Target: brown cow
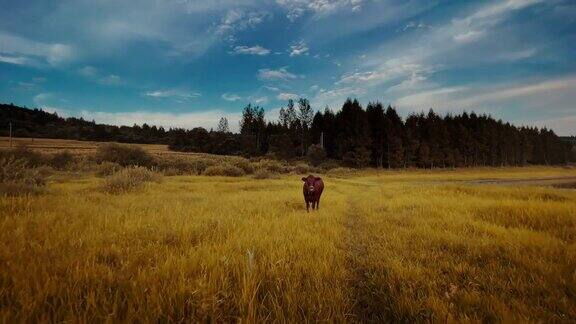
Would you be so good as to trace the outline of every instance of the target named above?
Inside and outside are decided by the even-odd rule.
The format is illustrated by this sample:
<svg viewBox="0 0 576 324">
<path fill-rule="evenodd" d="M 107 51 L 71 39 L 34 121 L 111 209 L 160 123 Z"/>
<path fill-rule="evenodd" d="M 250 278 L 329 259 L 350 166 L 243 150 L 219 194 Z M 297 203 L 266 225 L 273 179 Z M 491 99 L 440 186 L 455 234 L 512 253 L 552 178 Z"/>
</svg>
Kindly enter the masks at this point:
<svg viewBox="0 0 576 324">
<path fill-rule="evenodd" d="M 311 203 L 313 211 L 316 208 L 318 211 L 321 194 L 324 188 L 324 183 L 320 177 L 316 177 L 312 175 L 307 176 L 309 177 L 303 177 L 302 180 L 304 183 L 303 190 L 304 198 L 306 203 L 307 213 L 309 209 Z"/>
</svg>

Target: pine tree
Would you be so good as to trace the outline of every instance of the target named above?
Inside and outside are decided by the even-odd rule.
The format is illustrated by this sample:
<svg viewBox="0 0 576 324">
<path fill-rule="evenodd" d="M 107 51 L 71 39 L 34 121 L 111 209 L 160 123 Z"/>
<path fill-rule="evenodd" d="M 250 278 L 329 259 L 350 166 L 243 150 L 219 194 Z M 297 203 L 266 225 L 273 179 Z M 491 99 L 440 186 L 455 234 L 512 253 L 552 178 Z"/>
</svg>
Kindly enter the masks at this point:
<svg viewBox="0 0 576 324">
<path fill-rule="evenodd" d="M 217 132 L 224 133 L 228 133 L 230 132 L 227 118 L 225 117 L 221 117 L 218 124 L 217 131 Z"/>
</svg>

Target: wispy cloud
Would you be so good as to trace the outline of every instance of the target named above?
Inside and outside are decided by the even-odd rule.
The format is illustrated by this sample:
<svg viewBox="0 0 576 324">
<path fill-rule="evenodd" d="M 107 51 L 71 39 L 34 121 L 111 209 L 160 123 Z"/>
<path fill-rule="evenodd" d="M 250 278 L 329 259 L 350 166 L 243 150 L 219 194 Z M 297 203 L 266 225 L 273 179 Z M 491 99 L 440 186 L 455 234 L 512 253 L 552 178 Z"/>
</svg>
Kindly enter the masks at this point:
<svg viewBox="0 0 576 324">
<path fill-rule="evenodd" d="M 300 41 L 300 42 L 290 46 L 289 55 L 290 57 L 303 55 L 307 55 L 309 50 L 309 49 L 304 41 Z"/>
<path fill-rule="evenodd" d="M 20 65 L 24 65 L 39 66 L 47 64 L 53 66 L 59 66 L 68 63 L 74 59 L 76 54 L 72 46 L 67 44 L 55 43 L 47 43 L 39 42 L 3 32 L 0 32 L 0 59 L 2 62 Z"/>
<path fill-rule="evenodd" d="M 145 96 L 153 98 L 162 99 L 167 99 L 165 98 L 173 99 L 179 101 L 187 101 L 202 96 L 199 92 L 190 91 L 179 89 L 167 89 L 163 90 L 159 90 L 151 91 L 144 93 Z"/>
<path fill-rule="evenodd" d="M 100 84 L 108 86 L 120 86 L 126 84 L 125 80 L 119 76 L 114 74 L 103 74 L 96 68 L 92 66 L 85 66 L 77 70 L 77 73 L 86 78 L 94 81 Z"/>
<path fill-rule="evenodd" d="M 11 64 L 20 65 L 32 65 L 32 63 L 28 58 L 20 56 L 10 56 L 0 55 L 0 62 Z"/>
<path fill-rule="evenodd" d="M 283 93 L 285 92 L 277 94 L 277 99 L 280 100 L 288 100 L 290 99 L 295 100 L 299 98 L 300 96 L 296 94 L 292 93 Z"/>
<path fill-rule="evenodd" d="M 307 12 L 310 12 L 318 16 L 326 16 L 341 10 L 348 10 L 352 12 L 356 12 L 361 11 L 363 0 L 276 0 L 276 2 L 287 10 L 286 17 L 293 22 Z"/>
<path fill-rule="evenodd" d="M 281 80 L 282 81 L 287 81 L 295 79 L 299 78 L 298 77 L 298 76 L 294 74 L 289 72 L 286 67 L 283 67 L 276 70 L 270 69 L 260 69 L 258 72 L 258 77 L 260 80 L 275 81 Z"/>
<path fill-rule="evenodd" d="M 573 113 L 573 101 L 572 94 L 576 92 L 576 76 L 512 84 L 497 84 L 481 86 L 464 86 L 440 87 L 412 94 L 399 98 L 396 102 L 399 107 L 406 110 L 419 110 L 431 108 L 441 111 L 449 111 L 466 109 L 482 112 L 493 112 L 498 111 L 502 113 L 511 108 L 521 109 L 523 116 L 530 115 L 540 118 L 544 116 Z"/>
<path fill-rule="evenodd" d="M 250 47 L 248 46 L 235 46 L 231 52 L 233 54 L 253 55 L 264 56 L 270 54 L 271 51 L 268 49 L 258 45 Z"/>
<path fill-rule="evenodd" d="M 360 96 L 366 93 L 366 89 L 355 87 L 339 87 L 331 90 L 321 89 L 316 93 L 315 97 L 311 100 L 314 106 L 319 107 L 329 106 L 336 109 L 339 109 L 344 101 L 349 97 L 355 97 Z"/>
<path fill-rule="evenodd" d="M 262 11 L 258 11 L 246 12 L 242 10 L 238 9 L 232 9 L 227 11 L 226 15 L 221 19 L 220 23 L 217 28 L 217 33 L 222 34 L 226 34 L 244 30 L 249 28 L 253 28 L 263 22 L 265 18 L 269 15 L 267 12 Z"/>
<path fill-rule="evenodd" d="M 232 102 L 241 100 L 244 98 L 238 95 L 234 94 L 232 94 L 224 93 L 222 96 L 223 99 L 227 101 L 232 101 Z"/>
<path fill-rule="evenodd" d="M 112 74 L 107 76 L 106 76 L 99 79 L 99 83 L 110 86 L 117 86 L 125 84 L 125 82 L 122 78 L 117 75 Z"/>
</svg>

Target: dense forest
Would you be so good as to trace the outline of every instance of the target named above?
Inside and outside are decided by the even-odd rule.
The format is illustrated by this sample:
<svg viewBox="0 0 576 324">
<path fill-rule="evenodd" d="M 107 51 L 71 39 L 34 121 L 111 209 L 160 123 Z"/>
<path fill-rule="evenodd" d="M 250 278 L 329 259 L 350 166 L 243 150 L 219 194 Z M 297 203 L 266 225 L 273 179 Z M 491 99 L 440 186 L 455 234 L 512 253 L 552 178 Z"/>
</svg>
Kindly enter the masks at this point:
<svg viewBox="0 0 576 324">
<path fill-rule="evenodd" d="M 167 143 L 172 150 L 251 156 L 267 155 L 286 160 L 307 156 L 313 160 L 335 159 L 350 167 L 376 166 L 390 168 L 417 167 L 516 166 L 531 164 L 564 164 L 574 159 L 574 144 L 560 138 L 552 130 L 515 126 L 485 115 L 466 113 L 440 116 L 431 110 L 427 113 L 412 114 L 403 120 L 392 106 L 385 108 L 379 103 L 369 103 L 365 110 L 357 100 L 348 99 L 337 113 L 327 109 L 314 113 L 308 100 L 302 98 L 296 102 L 289 100 L 287 106 L 282 108 L 278 121 L 266 121 L 264 108 L 248 104 L 243 110 L 239 134 L 230 132 L 226 118 L 222 118 L 216 130 L 171 128 L 167 130 L 161 127 L 147 125 L 121 126 L 104 125 L 78 118 L 65 118 L 37 109 L 32 110 L 11 105 L 0 105 L 1 135 L 8 136 L 7 121 L 12 123 L 14 137 L 36 137 L 135 143 Z"/>
</svg>

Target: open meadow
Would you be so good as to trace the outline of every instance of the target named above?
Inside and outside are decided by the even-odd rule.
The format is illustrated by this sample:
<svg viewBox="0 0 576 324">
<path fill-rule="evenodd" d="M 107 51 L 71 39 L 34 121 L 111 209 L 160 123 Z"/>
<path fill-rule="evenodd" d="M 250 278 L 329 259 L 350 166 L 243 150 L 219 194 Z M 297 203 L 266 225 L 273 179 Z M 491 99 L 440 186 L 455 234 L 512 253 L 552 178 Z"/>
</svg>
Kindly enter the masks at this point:
<svg viewBox="0 0 576 324">
<path fill-rule="evenodd" d="M 513 321 L 576 322 L 576 190 L 536 186 L 538 181 L 514 183 L 522 179 L 576 179 L 576 169 L 532 167 L 528 168 L 468 169 L 437 171 L 374 171 L 322 174 L 326 186 L 319 211 L 306 213 L 302 196 L 301 174 L 289 174 L 270 179 L 248 177 L 168 176 L 130 192 L 112 195 L 99 189 L 103 180 L 91 175 L 72 176 L 52 175 L 44 194 L 0 197 L 0 322 L 75 321 L 85 322 L 122 321 L 268 321 L 291 322 L 329 321 L 474 322 Z"/>
</svg>

